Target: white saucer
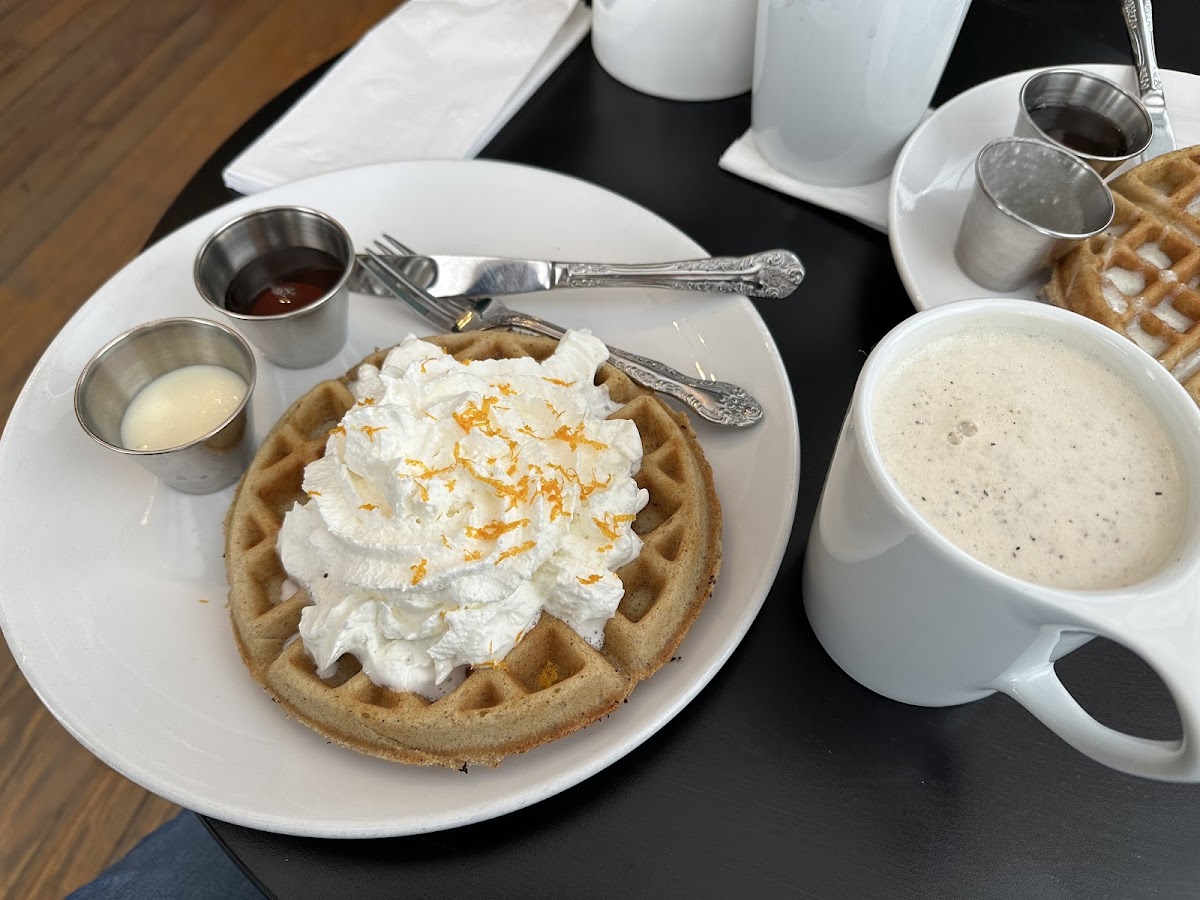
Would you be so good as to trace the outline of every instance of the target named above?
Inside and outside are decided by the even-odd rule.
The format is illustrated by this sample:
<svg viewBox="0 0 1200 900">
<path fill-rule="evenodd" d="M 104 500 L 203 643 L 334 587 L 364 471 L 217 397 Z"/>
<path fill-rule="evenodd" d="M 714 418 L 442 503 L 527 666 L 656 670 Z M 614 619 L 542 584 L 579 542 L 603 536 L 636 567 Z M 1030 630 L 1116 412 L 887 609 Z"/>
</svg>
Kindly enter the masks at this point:
<svg viewBox="0 0 1200 900">
<path fill-rule="evenodd" d="M 890 244 L 899 273 L 915 307 L 920 310 L 966 297 L 1009 296 L 1034 299 L 1047 278 L 1043 272 L 1017 290 L 1006 293 L 991 292 L 964 276 L 953 257 L 953 248 L 973 183 L 975 158 L 986 142 L 1012 134 L 1016 119 L 1019 89 L 1037 69 L 1014 73 L 980 84 L 948 101 L 931 114 L 909 138 L 896 163 L 890 189 L 888 216 Z M 1164 69 L 1162 78 L 1173 129 L 1180 147 L 1200 143 L 1200 76 Z M 1107 64 L 1080 64 L 1059 67 L 1083 69 L 1099 74 L 1137 93 L 1136 77 L 1132 67 Z"/>
</svg>

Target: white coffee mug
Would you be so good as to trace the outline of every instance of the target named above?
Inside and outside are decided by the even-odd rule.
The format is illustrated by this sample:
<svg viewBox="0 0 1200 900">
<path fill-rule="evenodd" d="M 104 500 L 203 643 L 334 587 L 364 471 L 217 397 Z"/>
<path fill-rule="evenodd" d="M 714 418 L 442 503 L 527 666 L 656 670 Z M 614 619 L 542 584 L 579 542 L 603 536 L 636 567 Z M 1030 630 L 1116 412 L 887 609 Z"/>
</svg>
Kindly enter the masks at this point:
<svg viewBox="0 0 1200 900">
<path fill-rule="evenodd" d="M 752 130 L 754 143 L 762 156 L 779 171 L 810 184 L 837 186 L 864 185 L 888 175 L 902 146 L 927 109 L 967 11 L 969 0 L 859 0 L 850 3 L 825 0 L 759 0 L 752 91 Z"/>
<path fill-rule="evenodd" d="M 703 101 L 727 98 L 749 91 L 754 54 L 754 31 L 757 0 L 594 0 L 592 11 L 592 44 L 598 61 L 609 74 L 629 87 L 651 95 L 676 100 Z"/>
<path fill-rule="evenodd" d="M 1132 774 L 1171 781 L 1200 781 L 1200 440 L 1200 409 L 1165 369 L 1124 337 L 1076 314 L 1030 301 L 992 299 L 955 302 L 918 314 L 901 323 L 878 344 L 864 365 L 834 454 L 808 544 L 804 575 L 804 598 L 811 626 L 826 651 L 853 678 L 877 693 L 907 703 L 928 706 L 958 705 L 1001 690 L 1015 699 L 1072 746 L 1101 763 Z M 887 471 L 873 429 L 873 404 L 888 374 L 919 349 L 940 338 L 971 333 L 990 326 L 1046 334 L 1093 357 L 1145 397 L 1173 445 L 1186 498 L 1182 529 L 1171 559 L 1154 574 L 1128 587 L 1100 590 L 1066 590 L 1023 581 L 985 565 L 941 536 L 906 498 Z M 1176 703 L 1184 734 L 1181 741 L 1159 741 L 1130 736 L 1099 723 L 1076 702 L 1055 674 L 1054 661 L 1096 636 L 1107 637 L 1141 656 L 1159 675 Z"/>
</svg>

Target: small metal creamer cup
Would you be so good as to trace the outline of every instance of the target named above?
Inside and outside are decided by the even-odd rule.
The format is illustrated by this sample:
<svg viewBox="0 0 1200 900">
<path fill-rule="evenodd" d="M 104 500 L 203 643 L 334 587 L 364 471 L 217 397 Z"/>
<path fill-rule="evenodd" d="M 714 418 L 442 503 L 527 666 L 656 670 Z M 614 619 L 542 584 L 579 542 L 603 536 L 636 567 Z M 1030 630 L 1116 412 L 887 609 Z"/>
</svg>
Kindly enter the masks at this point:
<svg viewBox="0 0 1200 900">
<path fill-rule="evenodd" d="M 254 454 L 250 401 L 256 381 L 256 365 L 252 349 L 240 335 L 220 323 L 198 318 L 169 318 L 146 323 L 123 333 L 101 348 L 85 366 L 76 384 L 74 400 L 77 419 L 88 436 L 107 449 L 133 459 L 172 488 L 190 494 L 212 493 L 237 481 Z M 136 450 L 124 446 L 121 435 L 122 420 L 131 402 L 144 387 L 161 376 L 186 366 L 204 364 L 221 366 L 241 376 L 248 388 L 238 408 L 220 425 L 186 443 L 161 450 Z"/>
<path fill-rule="evenodd" d="M 1089 72 L 1071 69 L 1054 69 L 1040 72 L 1030 77 L 1021 88 L 1014 136 L 1038 139 L 1064 149 L 1082 159 L 1102 176 L 1107 176 L 1127 161 L 1141 155 L 1148 145 L 1153 133 L 1153 125 L 1148 112 L 1137 97 L 1112 81 Z M 1101 155 L 1070 144 L 1067 135 L 1061 140 L 1046 133 L 1033 118 L 1034 112 L 1051 107 L 1080 111 L 1086 117 L 1078 120 L 1074 128 L 1085 129 L 1100 124 L 1112 125 L 1117 129 L 1124 145 L 1118 154 Z M 1095 138 L 1084 130 L 1070 136 L 1077 141 Z"/>
<path fill-rule="evenodd" d="M 287 368 L 308 368 L 333 358 L 344 347 L 348 334 L 350 276 L 356 263 L 352 238 L 341 224 L 323 212 L 299 206 L 276 206 L 251 211 L 223 225 L 204 242 L 197 255 L 193 270 L 195 285 L 207 303 L 232 321 L 271 363 Z M 336 258 L 344 267 L 340 277 L 330 290 L 313 302 L 298 309 L 273 315 L 252 315 L 227 309 L 225 299 L 232 280 L 250 263 L 271 251 L 300 247 L 321 250 Z"/>
<path fill-rule="evenodd" d="M 1079 242 L 1108 228 L 1116 211 L 1113 196 L 1097 172 L 1070 152 L 1039 140 L 1011 137 L 994 140 L 980 151 L 975 166 L 976 179 L 953 251 L 963 273 L 982 286 L 995 291 L 1013 291 L 1027 282 L 1036 272 L 1050 265 Z"/>
</svg>

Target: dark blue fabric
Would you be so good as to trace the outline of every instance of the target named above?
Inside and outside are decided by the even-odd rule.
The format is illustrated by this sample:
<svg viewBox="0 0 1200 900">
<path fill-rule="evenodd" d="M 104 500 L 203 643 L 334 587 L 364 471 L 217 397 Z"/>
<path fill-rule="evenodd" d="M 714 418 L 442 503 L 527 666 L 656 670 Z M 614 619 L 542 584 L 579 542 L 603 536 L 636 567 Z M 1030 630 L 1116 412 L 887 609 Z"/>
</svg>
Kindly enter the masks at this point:
<svg viewBox="0 0 1200 900">
<path fill-rule="evenodd" d="M 169 897 L 181 900 L 263 900 L 263 895 L 230 858 L 193 813 L 184 811 L 143 839 L 121 860 L 109 868 L 96 879 L 70 894 L 68 900 L 158 900 Z"/>
</svg>

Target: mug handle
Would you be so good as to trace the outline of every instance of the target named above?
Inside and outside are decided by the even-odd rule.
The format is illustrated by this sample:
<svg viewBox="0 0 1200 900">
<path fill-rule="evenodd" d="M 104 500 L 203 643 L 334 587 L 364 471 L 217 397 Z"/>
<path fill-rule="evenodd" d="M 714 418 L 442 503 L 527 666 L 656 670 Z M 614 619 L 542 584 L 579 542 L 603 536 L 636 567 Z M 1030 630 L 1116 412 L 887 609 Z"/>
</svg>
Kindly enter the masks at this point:
<svg viewBox="0 0 1200 900">
<path fill-rule="evenodd" d="M 1130 774 L 1166 781 L 1200 782 L 1200 605 L 1194 597 L 1187 605 L 1167 602 L 1167 607 L 1180 611 L 1176 621 L 1166 622 L 1163 607 L 1152 608 L 1142 600 L 1133 602 L 1146 619 L 1127 606 L 1121 615 L 1106 615 L 1099 609 L 1080 614 L 1077 623 L 1046 627 L 1036 647 L 990 685 L 1013 698 L 1070 745 L 1100 763 Z M 1139 655 L 1163 680 L 1176 706 L 1183 731 L 1181 740 L 1156 740 L 1137 737 L 1103 725 L 1082 708 L 1058 678 L 1051 654 L 1064 634 L 1081 631 L 1113 640 Z M 1140 620 L 1154 623 L 1148 627 L 1135 624 Z"/>
</svg>

